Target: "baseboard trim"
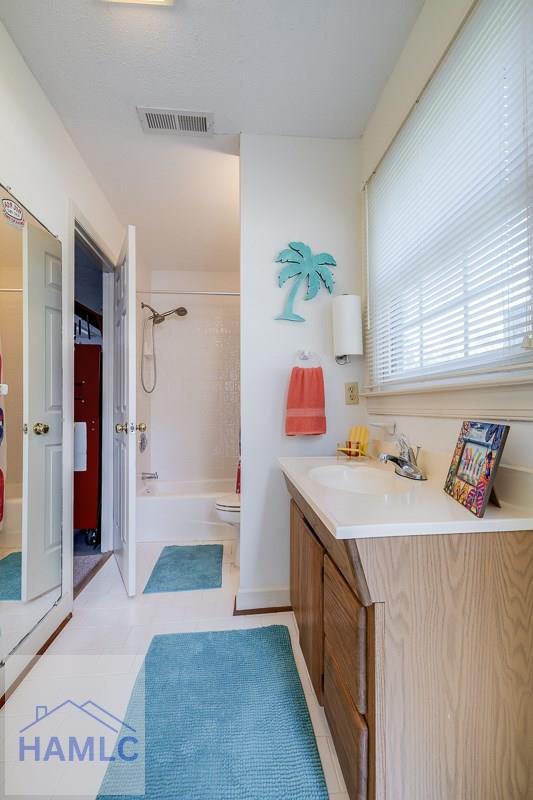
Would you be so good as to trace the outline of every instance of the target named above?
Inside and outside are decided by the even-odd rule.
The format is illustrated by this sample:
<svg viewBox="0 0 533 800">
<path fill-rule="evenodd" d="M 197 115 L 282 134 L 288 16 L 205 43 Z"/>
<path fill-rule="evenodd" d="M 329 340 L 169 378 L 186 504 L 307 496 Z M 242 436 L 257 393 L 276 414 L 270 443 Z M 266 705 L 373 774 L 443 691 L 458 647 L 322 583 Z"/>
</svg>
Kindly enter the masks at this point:
<svg viewBox="0 0 533 800">
<path fill-rule="evenodd" d="M 292 606 L 259 608 L 243 610 L 238 610 L 236 606 L 236 599 L 235 597 L 233 616 L 242 616 L 249 615 L 266 614 L 288 612 L 293 611 Z"/>
<path fill-rule="evenodd" d="M 35 665 L 41 656 L 45 653 L 72 618 L 72 612 L 70 612 L 55 630 L 33 657 L 27 665 L 17 677 L 6 692 L 0 696 L 0 709 L 2 709 L 9 698 L 24 679 Z"/>
<path fill-rule="evenodd" d="M 290 592 L 288 588 L 285 589 L 247 590 L 240 589 L 237 594 L 236 599 L 236 612 L 249 613 L 255 610 L 259 614 L 265 609 L 269 612 L 287 610 L 290 606 Z"/>
</svg>

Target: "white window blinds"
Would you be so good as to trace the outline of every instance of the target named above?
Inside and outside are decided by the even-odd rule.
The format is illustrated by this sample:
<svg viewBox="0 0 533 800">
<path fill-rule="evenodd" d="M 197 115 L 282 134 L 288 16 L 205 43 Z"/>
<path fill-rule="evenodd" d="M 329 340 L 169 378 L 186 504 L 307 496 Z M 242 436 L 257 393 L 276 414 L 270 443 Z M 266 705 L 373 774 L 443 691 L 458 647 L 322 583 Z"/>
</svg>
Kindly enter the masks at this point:
<svg viewBox="0 0 533 800">
<path fill-rule="evenodd" d="M 367 337 L 370 389 L 386 390 L 434 377 L 436 381 L 473 371 L 496 369 L 533 360 L 533 352 L 522 347 L 526 332 L 531 331 L 532 269 L 530 256 L 532 229 L 533 107 L 533 0 L 480 0 L 367 185 L 368 328 Z"/>
</svg>

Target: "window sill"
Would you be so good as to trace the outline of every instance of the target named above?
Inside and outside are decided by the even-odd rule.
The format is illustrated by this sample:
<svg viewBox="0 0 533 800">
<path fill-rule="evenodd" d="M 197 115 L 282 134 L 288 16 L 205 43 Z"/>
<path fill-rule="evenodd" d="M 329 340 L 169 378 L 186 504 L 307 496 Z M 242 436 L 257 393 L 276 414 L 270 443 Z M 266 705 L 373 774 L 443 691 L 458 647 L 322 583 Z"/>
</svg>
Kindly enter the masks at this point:
<svg viewBox="0 0 533 800">
<path fill-rule="evenodd" d="M 366 399 L 368 412 L 372 414 L 455 418 L 466 418 L 525 421 L 533 421 L 533 369 L 528 368 L 511 375 L 498 374 L 488 379 L 477 380 L 472 377 L 446 384 L 429 383 L 400 387 L 384 391 L 365 391 L 360 394 Z"/>
</svg>

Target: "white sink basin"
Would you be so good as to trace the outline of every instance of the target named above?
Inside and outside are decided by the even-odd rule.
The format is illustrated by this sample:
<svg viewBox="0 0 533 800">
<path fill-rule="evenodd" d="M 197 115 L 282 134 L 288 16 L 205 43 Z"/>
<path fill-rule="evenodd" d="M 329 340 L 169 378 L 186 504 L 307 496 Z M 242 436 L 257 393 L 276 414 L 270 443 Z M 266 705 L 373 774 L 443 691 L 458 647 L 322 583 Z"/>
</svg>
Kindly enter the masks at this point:
<svg viewBox="0 0 533 800">
<path fill-rule="evenodd" d="M 408 481 L 397 476 L 389 474 L 379 469 L 362 465 L 350 467 L 341 465 L 330 465 L 310 469 L 309 478 L 328 488 L 359 494 L 380 496 L 405 493 L 409 491 Z"/>
</svg>

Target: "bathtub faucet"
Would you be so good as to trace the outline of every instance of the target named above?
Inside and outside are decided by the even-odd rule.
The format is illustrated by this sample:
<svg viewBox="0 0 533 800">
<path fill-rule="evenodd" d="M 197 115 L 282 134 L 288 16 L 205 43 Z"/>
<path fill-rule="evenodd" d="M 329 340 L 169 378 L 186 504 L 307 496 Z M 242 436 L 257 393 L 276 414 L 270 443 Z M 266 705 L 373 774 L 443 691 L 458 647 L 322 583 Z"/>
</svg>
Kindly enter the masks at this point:
<svg viewBox="0 0 533 800">
<path fill-rule="evenodd" d="M 142 472 L 141 476 L 143 481 L 144 480 L 158 480 L 159 476 L 158 477 L 158 472 Z"/>
</svg>

